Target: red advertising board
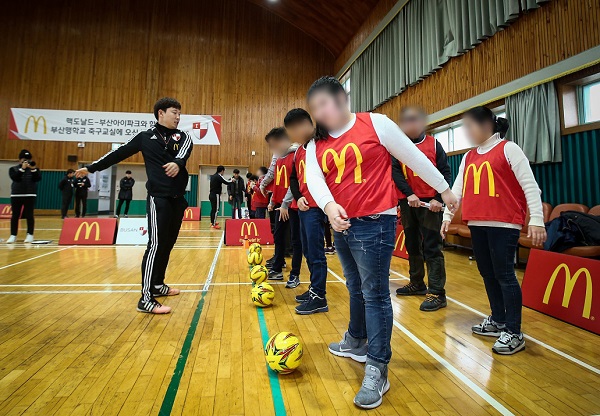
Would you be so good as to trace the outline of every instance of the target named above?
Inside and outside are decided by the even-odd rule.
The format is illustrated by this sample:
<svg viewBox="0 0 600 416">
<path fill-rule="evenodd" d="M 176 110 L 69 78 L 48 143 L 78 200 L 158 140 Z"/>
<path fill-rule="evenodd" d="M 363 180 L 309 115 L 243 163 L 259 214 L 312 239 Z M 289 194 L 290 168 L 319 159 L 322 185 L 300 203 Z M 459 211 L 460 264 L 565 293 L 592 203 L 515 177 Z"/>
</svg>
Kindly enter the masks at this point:
<svg viewBox="0 0 600 416">
<path fill-rule="evenodd" d="M 68 218 L 63 221 L 63 226 L 59 241 L 59 245 L 112 245 L 115 241 L 117 222 L 117 218 Z"/>
<path fill-rule="evenodd" d="M 189 207 L 185 209 L 183 221 L 200 221 L 201 219 L 201 212 L 199 207 Z"/>
<path fill-rule="evenodd" d="M 398 220 L 396 235 L 395 242 L 395 246 L 394 250 L 393 255 L 404 259 L 408 259 L 408 254 L 406 250 L 405 235 L 403 227 L 400 220 Z"/>
<path fill-rule="evenodd" d="M 10 219 L 12 216 L 12 208 L 10 204 L 0 204 L 0 219 Z"/>
<path fill-rule="evenodd" d="M 595 333 L 600 335 L 600 261 L 574 256 L 534 249 L 530 254 L 522 286 L 523 302 L 525 306 Z"/>
<path fill-rule="evenodd" d="M 273 236 L 271 232 L 270 221 L 266 219 L 242 220 L 234 219 L 228 219 L 225 223 L 225 244 L 242 246 L 245 238 L 247 238 L 250 243 L 269 244 L 273 244 Z"/>
</svg>

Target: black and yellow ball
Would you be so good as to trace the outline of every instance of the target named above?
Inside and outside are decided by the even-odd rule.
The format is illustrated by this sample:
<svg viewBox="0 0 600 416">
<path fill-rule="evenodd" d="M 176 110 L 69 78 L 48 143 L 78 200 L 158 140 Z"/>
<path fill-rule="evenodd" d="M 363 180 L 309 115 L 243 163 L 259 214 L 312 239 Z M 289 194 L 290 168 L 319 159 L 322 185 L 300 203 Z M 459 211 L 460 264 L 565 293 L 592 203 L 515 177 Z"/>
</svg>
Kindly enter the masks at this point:
<svg viewBox="0 0 600 416">
<path fill-rule="evenodd" d="M 273 287 L 269 283 L 263 282 L 253 287 L 251 291 L 251 298 L 253 303 L 257 306 L 262 307 L 266 307 L 271 305 L 273 301 L 275 293 Z"/>
<path fill-rule="evenodd" d="M 254 252 L 258 253 L 262 253 L 262 246 L 258 243 L 252 243 L 249 247 L 249 253 L 254 253 Z"/>
<path fill-rule="evenodd" d="M 267 280 L 268 276 L 268 270 L 265 266 L 261 265 L 257 265 L 252 267 L 250 271 L 250 278 L 255 284 L 259 284 Z"/>
<path fill-rule="evenodd" d="M 279 332 L 270 338 L 265 347 L 265 356 L 268 366 L 274 371 L 280 374 L 287 374 L 291 373 L 300 366 L 303 353 L 303 348 L 299 339 L 293 334 L 289 332 Z"/>
<path fill-rule="evenodd" d="M 261 253 L 257 252 L 249 252 L 247 260 L 249 265 L 259 265 L 263 262 L 263 257 Z"/>
</svg>

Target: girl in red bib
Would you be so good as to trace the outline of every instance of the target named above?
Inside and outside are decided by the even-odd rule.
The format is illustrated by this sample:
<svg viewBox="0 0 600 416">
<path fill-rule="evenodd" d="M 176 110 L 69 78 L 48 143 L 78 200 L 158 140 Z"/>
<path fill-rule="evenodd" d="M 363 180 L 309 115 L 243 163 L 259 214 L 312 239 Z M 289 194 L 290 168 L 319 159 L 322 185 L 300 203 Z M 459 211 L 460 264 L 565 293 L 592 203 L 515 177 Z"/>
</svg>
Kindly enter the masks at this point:
<svg viewBox="0 0 600 416">
<path fill-rule="evenodd" d="M 451 209 L 457 208 L 457 201 L 443 176 L 426 157 L 395 124 L 384 115 L 367 113 L 351 113 L 348 107 L 348 98 L 340 82 L 332 77 L 325 77 L 316 81 L 309 90 L 308 99 L 310 110 L 319 127 L 314 141 L 309 142 L 306 149 L 306 174 L 308 189 L 317 205 L 326 213 L 335 232 L 336 249 L 343 269 L 350 298 L 350 323 L 342 341 L 330 344 L 329 351 L 336 356 L 348 357 L 360 362 L 366 362 L 363 384 L 353 401 L 358 407 L 369 409 L 381 405 L 383 394 L 389 390 L 387 366 L 391 357 L 391 337 L 393 318 L 389 287 L 389 268 L 395 244 L 397 193 L 391 174 L 391 154 L 407 165 L 440 194 Z"/>
<path fill-rule="evenodd" d="M 516 143 L 503 140 L 508 128 L 508 121 L 503 118 L 498 118 L 487 107 L 476 107 L 466 112 L 463 119 L 465 131 L 475 148 L 467 152 L 462 160 L 452 191 L 462 196 L 462 219 L 467 222 L 471 232 L 473 249 L 479 270 L 483 278 L 492 313 L 479 324 L 471 328 L 475 334 L 498 338 L 491 350 L 499 354 L 513 354 L 525 348 L 525 342 L 521 329 L 521 318 L 522 300 L 521 289 L 514 271 L 514 263 L 520 231 L 525 224 L 527 208 L 531 212 L 527 235 L 532 238 L 535 245 L 541 246 L 546 239 L 540 190 L 525 155 Z M 445 236 L 453 216 L 450 210 L 445 211 L 441 232 Z"/>
</svg>

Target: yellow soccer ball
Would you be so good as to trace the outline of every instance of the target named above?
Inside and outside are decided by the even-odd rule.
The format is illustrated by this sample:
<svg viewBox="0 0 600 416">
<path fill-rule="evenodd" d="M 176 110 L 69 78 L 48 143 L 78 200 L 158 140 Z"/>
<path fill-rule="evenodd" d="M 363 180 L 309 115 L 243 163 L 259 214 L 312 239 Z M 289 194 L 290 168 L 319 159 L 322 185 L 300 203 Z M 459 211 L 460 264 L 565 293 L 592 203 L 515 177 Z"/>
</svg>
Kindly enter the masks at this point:
<svg viewBox="0 0 600 416">
<path fill-rule="evenodd" d="M 265 347 L 265 356 L 268 366 L 274 371 L 280 374 L 287 374 L 291 373 L 300 366 L 303 353 L 302 345 L 297 337 L 293 334 L 289 332 L 281 332 L 272 336 L 267 343 Z"/>
<path fill-rule="evenodd" d="M 268 274 L 268 270 L 265 266 L 261 265 L 257 265 L 253 267 L 252 268 L 250 272 L 250 278 L 255 284 L 259 284 L 267 280 Z"/>
<path fill-rule="evenodd" d="M 261 253 L 256 252 L 252 252 L 248 254 L 248 259 L 247 257 L 248 263 L 248 264 L 253 265 L 259 265 L 262 263 L 263 259 L 263 257 Z"/>
<path fill-rule="evenodd" d="M 252 253 L 256 252 L 257 253 L 262 253 L 262 248 L 260 244 L 258 243 L 252 243 L 249 247 L 249 252 Z"/>
<path fill-rule="evenodd" d="M 273 287 L 268 283 L 264 282 L 257 285 L 252 288 L 251 293 L 251 297 L 252 301 L 256 306 L 263 307 L 269 306 L 272 304 L 275 293 Z"/>
</svg>

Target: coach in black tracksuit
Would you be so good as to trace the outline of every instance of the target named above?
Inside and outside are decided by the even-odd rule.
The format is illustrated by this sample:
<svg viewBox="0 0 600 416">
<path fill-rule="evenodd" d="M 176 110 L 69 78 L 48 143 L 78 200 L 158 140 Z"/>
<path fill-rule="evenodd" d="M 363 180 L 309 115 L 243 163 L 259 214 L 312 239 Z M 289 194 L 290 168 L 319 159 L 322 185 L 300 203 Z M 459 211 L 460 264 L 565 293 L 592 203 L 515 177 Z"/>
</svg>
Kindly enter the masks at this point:
<svg viewBox="0 0 600 416">
<path fill-rule="evenodd" d="M 164 284 L 165 274 L 171 251 L 177 239 L 187 204 L 184 195 L 188 180 L 188 173 L 186 169 L 186 162 L 190 155 L 193 146 L 191 137 L 177 129 L 180 118 L 181 103 L 171 98 L 163 98 L 155 104 L 154 113 L 158 121 L 151 129 L 140 133 L 115 150 L 110 152 L 97 161 L 76 172 L 80 175 L 103 170 L 139 152 L 143 155 L 148 179 L 146 185 L 148 193 L 147 202 L 148 228 L 149 242 L 142 261 L 142 296 L 138 303 L 137 311 L 158 314 L 170 313 L 171 308 L 156 301 L 154 297 L 178 295 L 180 291 Z"/>
<path fill-rule="evenodd" d="M 222 192 L 222 185 L 229 185 L 231 181 L 226 180 L 223 176 L 225 169 L 222 165 L 218 165 L 216 173 L 210 176 L 209 196 L 209 200 L 211 204 L 211 211 L 210 215 L 211 219 L 211 228 L 219 229 L 220 227 L 216 221 L 218 212 L 218 208 L 220 201 L 220 196 Z"/>
<path fill-rule="evenodd" d="M 68 210 L 73 197 L 74 181 L 75 181 L 74 177 L 75 171 L 72 169 L 68 169 L 63 179 L 59 183 L 58 187 L 61 191 L 62 197 L 61 212 L 61 216 L 64 220 L 67 216 Z"/>
</svg>

